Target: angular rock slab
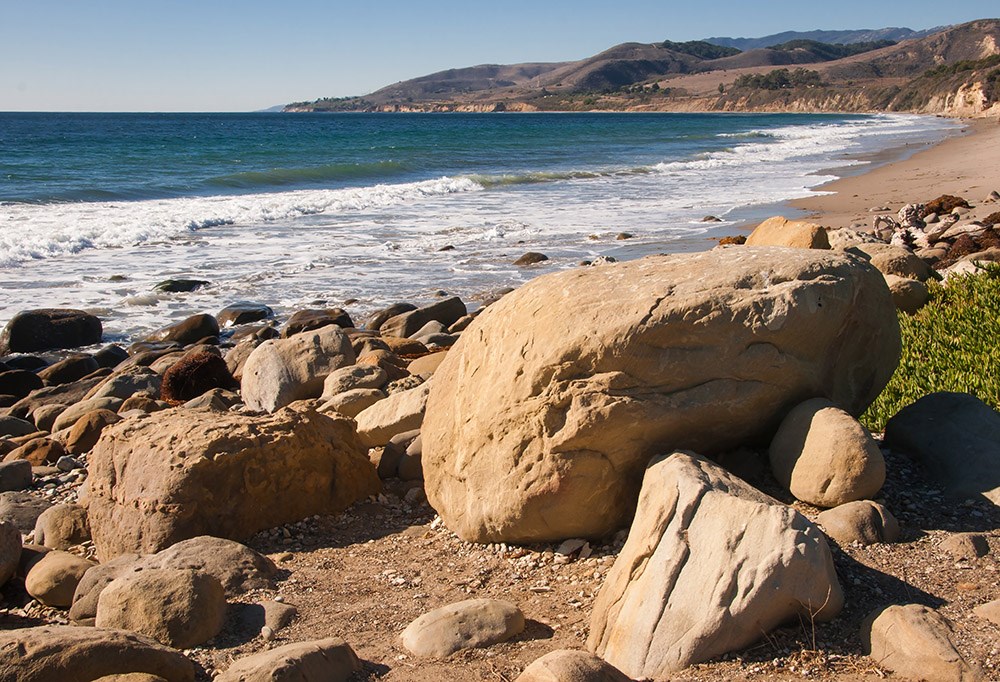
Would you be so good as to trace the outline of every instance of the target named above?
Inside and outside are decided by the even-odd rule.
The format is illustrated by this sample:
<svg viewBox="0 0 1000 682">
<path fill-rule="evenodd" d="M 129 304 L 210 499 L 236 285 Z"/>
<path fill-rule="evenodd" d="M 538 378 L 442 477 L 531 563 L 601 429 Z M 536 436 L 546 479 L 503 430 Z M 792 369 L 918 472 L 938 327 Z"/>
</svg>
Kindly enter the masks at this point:
<svg viewBox="0 0 1000 682">
<path fill-rule="evenodd" d="M 379 491 L 379 480 L 349 419 L 321 415 L 311 410 L 283 409 L 272 415 L 252 416 L 177 408 L 109 426 L 88 458 L 89 514 L 93 539 L 102 561 L 124 553 L 153 553 L 183 540 L 205 534 L 240 541 L 261 530 L 320 514 L 337 513 L 357 500 Z"/>
<path fill-rule="evenodd" d="M 860 257 L 820 250 L 742 247 L 701 253 L 649 258 L 597 268 L 582 268 L 539 277 L 487 308 L 464 333 L 435 374 L 422 426 L 427 497 L 448 525 L 464 539 L 482 542 L 530 542 L 601 536 L 625 524 L 633 508 L 646 463 L 657 454 L 683 448 L 714 455 L 771 436 L 788 409 L 808 398 L 824 396 L 856 415 L 863 411 L 882 389 L 897 366 L 901 343 L 895 310 L 881 274 Z"/>
<path fill-rule="evenodd" d="M 100 630 L 70 626 L 44 626 L 40 627 L 0 631 L 0 679 L 22 682 L 89 682 L 110 675 L 140 672 L 158 676 L 169 682 L 193 682 L 195 678 L 195 665 L 180 652 L 133 633 L 115 630 Z"/>
<path fill-rule="evenodd" d="M 663 679 L 671 672 L 747 646 L 782 623 L 799 616 L 828 621 L 842 609 L 843 596 L 823 533 L 799 513 L 767 496 L 701 456 L 679 452 L 652 460 L 647 470 L 638 507 L 626 544 L 609 573 L 593 608 L 588 648 L 630 677 Z"/>
<path fill-rule="evenodd" d="M 345 682 L 356 672 L 361 671 L 362 664 L 350 646 L 344 640 L 332 639 L 295 643 L 258 653 L 238 660 L 222 674 L 215 678 L 215 682 Z"/>
<path fill-rule="evenodd" d="M 932 609 L 921 605 L 911 604 L 891 606 L 871 616 L 862 626 L 861 634 L 863 651 L 879 665 L 890 670 L 904 678 L 924 680 L 928 682 L 979 682 L 986 679 L 981 670 L 973 663 L 965 659 L 955 646 L 951 624 L 948 620 Z"/>
<path fill-rule="evenodd" d="M 906 453 L 917 460 L 929 473 L 931 477 L 949 496 L 961 498 L 985 497 L 995 505 L 1000 505 L 1000 413 L 970 394 L 941 392 L 928 395 L 903 409 L 888 421 L 886 428 L 884 442 L 887 447 Z"/>
<path fill-rule="evenodd" d="M 412 622 L 401 635 L 402 644 L 408 651 L 417 656 L 442 658 L 460 650 L 487 646 L 508 640 L 524 630 L 525 620 L 522 612 L 517 606 L 509 602 L 489 599 L 474 599 L 451 604 L 425 613 Z"/>
</svg>

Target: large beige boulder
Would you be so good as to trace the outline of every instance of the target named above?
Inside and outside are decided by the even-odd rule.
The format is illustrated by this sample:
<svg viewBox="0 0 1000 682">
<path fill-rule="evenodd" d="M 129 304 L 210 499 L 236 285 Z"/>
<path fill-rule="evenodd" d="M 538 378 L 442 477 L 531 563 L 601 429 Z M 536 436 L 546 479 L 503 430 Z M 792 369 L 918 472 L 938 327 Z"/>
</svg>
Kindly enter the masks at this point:
<svg viewBox="0 0 1000 682">
<path fill-rule="evenodd" d="M 817 250 L 742 247 L 701 253 L 649 258 L 597 268 L 582 268 L 539 277 L 487 308 L 465 332 L 435 373 L 423 423 L 423 465 L 428 499 L 450 528 L 465 539 L 484 542 L 553 540 L 606 534 L 626 522 L 634 505 L 645 464 L 656 454 L 682 448 L 714 455 L 772 435 L 787 411 L 808 397 L 825 396 L 857 415 L 877 396 L 895 370 L 900 351 L 898 321 L 882 275 L 858 256 Z"/>
<path fill-rule="evenodd" d="M 473 599 L 447 605 L 425 613 L 409 624 L 400 637 L 405 649 L 416 656 L 441 658 L 464 649 L 489 646 L 510 639 L 524 630 L 525 624 L 524 615 L 515 604 L 505 601 L 489 599 Z"/>
<path fill-rule="evenodd" d="M 903 246 L 881 243 L 854 244 L 850 250 L 861 255 L 871 262 L 879 271 L 886 275 L 893 275 L 914 280 L 925 281 L 933 276 L 933 270 L 925 261 Z"/>
<path fill-rule="evenodd" d="M 777 215 L 765 221 L 756 227 L 747 239 L 745 246 L 758 246 L 785 247 L 809 249 L 831 249 L 830 243 L 825 229 L 817 224 L 800 221 L 793 221 Z"/>
<path fill-rule="evenodd" d="M 157 676 L 168 682 L 195 682 L 195 665 L 180 652 L 159 644 L 152 640 L 130 632 L 68 626 L 44 626 L 0 631 L 0 679 L 21 682 L 91 682 L 112 674 L 143 673 Z"/>
<path fill-rule="evenodd" d="M 185 539 L 203 535 L 242 540 L 261 530 L 316 515 L 338 512 L 357 500 L 379 491 L 378 477 L 349 420 L 339 416 L 325 416 L 304 408 L 288 407 L 272 415 L 252 416 L 178 408 L 110 425 L 89 457 L 88 508 L 93 539 L 102 561 L 123 553 L 152 553 Z"/>
<path fill-rule="evenodd" d="M 828 508 L 854 501 L 874 497 L 885 482 L 885 463 L 881 451 L 867 430 L 853 417 L 824 398 L 807 400 L 791 410 L 781 424 L 770 445 L 769 454 L 772 471 L 776 479 L 798 499 L 820 507 Z"/>
<path fill-rule="evenodd" d="M 693 454 L 679 452 L 654 459 L 647 469 L 638 508 L 626 543 L 609 573 L 594 605 L 587 647 L 630 677 L 664 679 L 672 672 L 747 646 L 782 623 L 795 618 L 827 620 L 838 614 L 844 602 L 826 539 L 816 527 L 796 511 L 767 496 L 708 460 Z"/>
<path fill-rule="evenodd" d="M 342 640 L 332 639 L 293 643 L 242 658 L 233 663 L 225 672 L 215 678 L 216 682 L 345 682 L 362 669 L 362 664 L 350 646 Z"/>
<path fill-rule="evenodd" d="M 206 573 L 189 569 L 146 569 L 136 573 L 129 573 L 114 580 L 103 589 L 98 600 L 95 625 L 99 628 L 121 629 L 135 632 L 172 647 L 186 649 L 204 644 L 220 632 L 225 621 L 227 603 L 222 585 L 216 578 Z"/>
<path fill-rule="evenodd" d="M 878 664 L 905 679 L 920 680 L 927 682 L 979 682 L 986 679 L 976 664 L 966 659 L 955 646 L 951 622 L 935 611 L 923 605 L 910 604 L 891 606 L 869 617 L 862 626 L 861 637 L 864 652 Z"/>
<path fill-rule="evenodd" d="M 338 326 L 330 325 L 314 331 L 300 333 L 286 339 L 274 339 L 266 341 L 252 351 L 245 363 L 242 372 L 242 394 L 245 404 L 252 410 L 272 412 L 295 401 L 321 397 L 325 379 L 331 372 L 355 362 L 355 355 L 348 338 Z"/>
<path fill-rule="evenodd" d="M 856 543 L 865 546 L 878 543 L 893 543 L 900 537 L 900 528 L 898 522 L 885 506 L 869 500 L 860 500 L 841 505 L 818 514 L 817 521 L 827 535 L 842 545 Z"/>
<path fill-rule="evenodd" d="M 890 274 L 884 276 L 897 309 L 907 314 L 914 314 L 929 302 L 930 293 L 925 282 Z"/>
</svg>

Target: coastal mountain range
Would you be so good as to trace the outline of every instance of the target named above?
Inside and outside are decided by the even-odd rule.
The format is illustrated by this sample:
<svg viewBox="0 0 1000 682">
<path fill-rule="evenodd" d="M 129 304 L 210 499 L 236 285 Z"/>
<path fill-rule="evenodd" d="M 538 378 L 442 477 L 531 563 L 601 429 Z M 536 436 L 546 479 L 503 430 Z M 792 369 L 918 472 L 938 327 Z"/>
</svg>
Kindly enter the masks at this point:
<svg viewBox="0 0 1000 682">
<path fill-rule="evenodd" d="M 620 44 L 580 61 L 484 65 L 451 69 L 399 82 L 360 97 L 326 98 L 284 106 L 285 112 L 360 111 L 821 111 L 902 111 L 962 116 L 1000 116 L 1000 19 L 984 19 L 956 26 L 919 32 L 904 28 L 846 31 L 785 32 L 757 39 L 711 38 L 703 41 Z"/>
</svg>

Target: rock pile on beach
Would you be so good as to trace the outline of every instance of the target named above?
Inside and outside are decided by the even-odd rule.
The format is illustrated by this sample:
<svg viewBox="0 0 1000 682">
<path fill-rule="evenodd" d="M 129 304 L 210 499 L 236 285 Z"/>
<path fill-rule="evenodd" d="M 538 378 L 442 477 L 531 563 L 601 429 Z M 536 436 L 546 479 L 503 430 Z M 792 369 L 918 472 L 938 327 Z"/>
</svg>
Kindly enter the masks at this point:
<svg viewBox="0 0 1000 682">
<path fill-rule="evenodd" d="M 919 505 L 939 505 L 951 523 L 948 548 L 978 577 L 995 549 L 1000 485 L 1000 414 L 970 396 L 937 393 L 901 411 L 879 442 L 857 420 L 895 372 L 901 350 L 896 308 L 917 310 L 924 281 L 994 258 L 993 228 L 946 197 L 901 211 L 891 233 L 826 230 L 814 224 L 772 218 L 738 246 L 573 269 L 538 278 L 471 311 L 455 296 L 420 306 L 402 303 L 359 319 L 341 308 L 303 309 L 280 325 L 264 303 L 238 302 L 215 315 L 197 313 L 126 347 L 101 346 L 101 320 L 81 310 L 24 311 L 9 322 L 0 339 L 0 585 L 0 680 L 373 679 L 405 667 L 418 679 L 455 678 L 461 663 L 504 666 L 500 679 L 541 680 L 665 679 L 692 666 L 708 680 L 771 670 L 737 659 L 761 638 L 776 642 L 787 623 L 810 623 L 814 656 L 939 680 L 981 679 L 1000 662 L 985 659 L 971 629 L 996 621 L 996 582 L 968 587 L 979 613 L 949 619 L 940 600 L 896 578 L 881 582 L 859 564 L 887 554 L 903 534 L 914 546 Z M 939 478 L 940 493 L 920 501 L 901 483 L 922 467 Z M 955 506 L 979 522 L 963 530 Z"/>
</svg>

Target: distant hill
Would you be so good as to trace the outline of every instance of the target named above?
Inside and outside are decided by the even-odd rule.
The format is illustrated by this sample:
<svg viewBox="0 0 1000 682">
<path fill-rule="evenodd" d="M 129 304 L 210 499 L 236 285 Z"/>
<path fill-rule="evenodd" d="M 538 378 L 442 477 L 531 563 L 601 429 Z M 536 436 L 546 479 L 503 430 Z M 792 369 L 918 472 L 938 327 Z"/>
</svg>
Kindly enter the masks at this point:
<svg viewBox="0 0 1000 682">
<path fill-rule="evenodd" d="M 780 42 L 747 50 L 700 41 L 620 44 L 588 58 L 572 62 L 483 65 L 447 70 L 396 83 L 361 97 L 327 98 L 288 105 L 284 111 L 565 111 L 610 110 L 650 111 L 913 111 L 976 116 L 989 111 L 1000 115 L 1000 66 L 992 61 L 1000 56 L 1000 19 L 984 19 L 896 42 L 892 36 L 918 35 L 908 29 L 883 29 L 876 31 L 784 33 L 769 37 Z M 803 36 L 831 37 L 838 40 L 867 38 L 862 42 L 829 43 Z"/>
<path fill-rule="evenodd" d="M 806 40 L 830 44 L 848 44 L 885 41 L 897 42 L 925 37 L 941 31 L 948 27 L 939 27 L 922 31 L 914 31 L 908 28 L 892 28 L 831 31 L 820 30 L 805 32 L 788 31 L 759 38 L 739 38 L 719 37 L 705 38 L 704 42 L 720 46 L 735 48 L 743 51 L 771 47 L 793 41 Z"/>
</svg>

